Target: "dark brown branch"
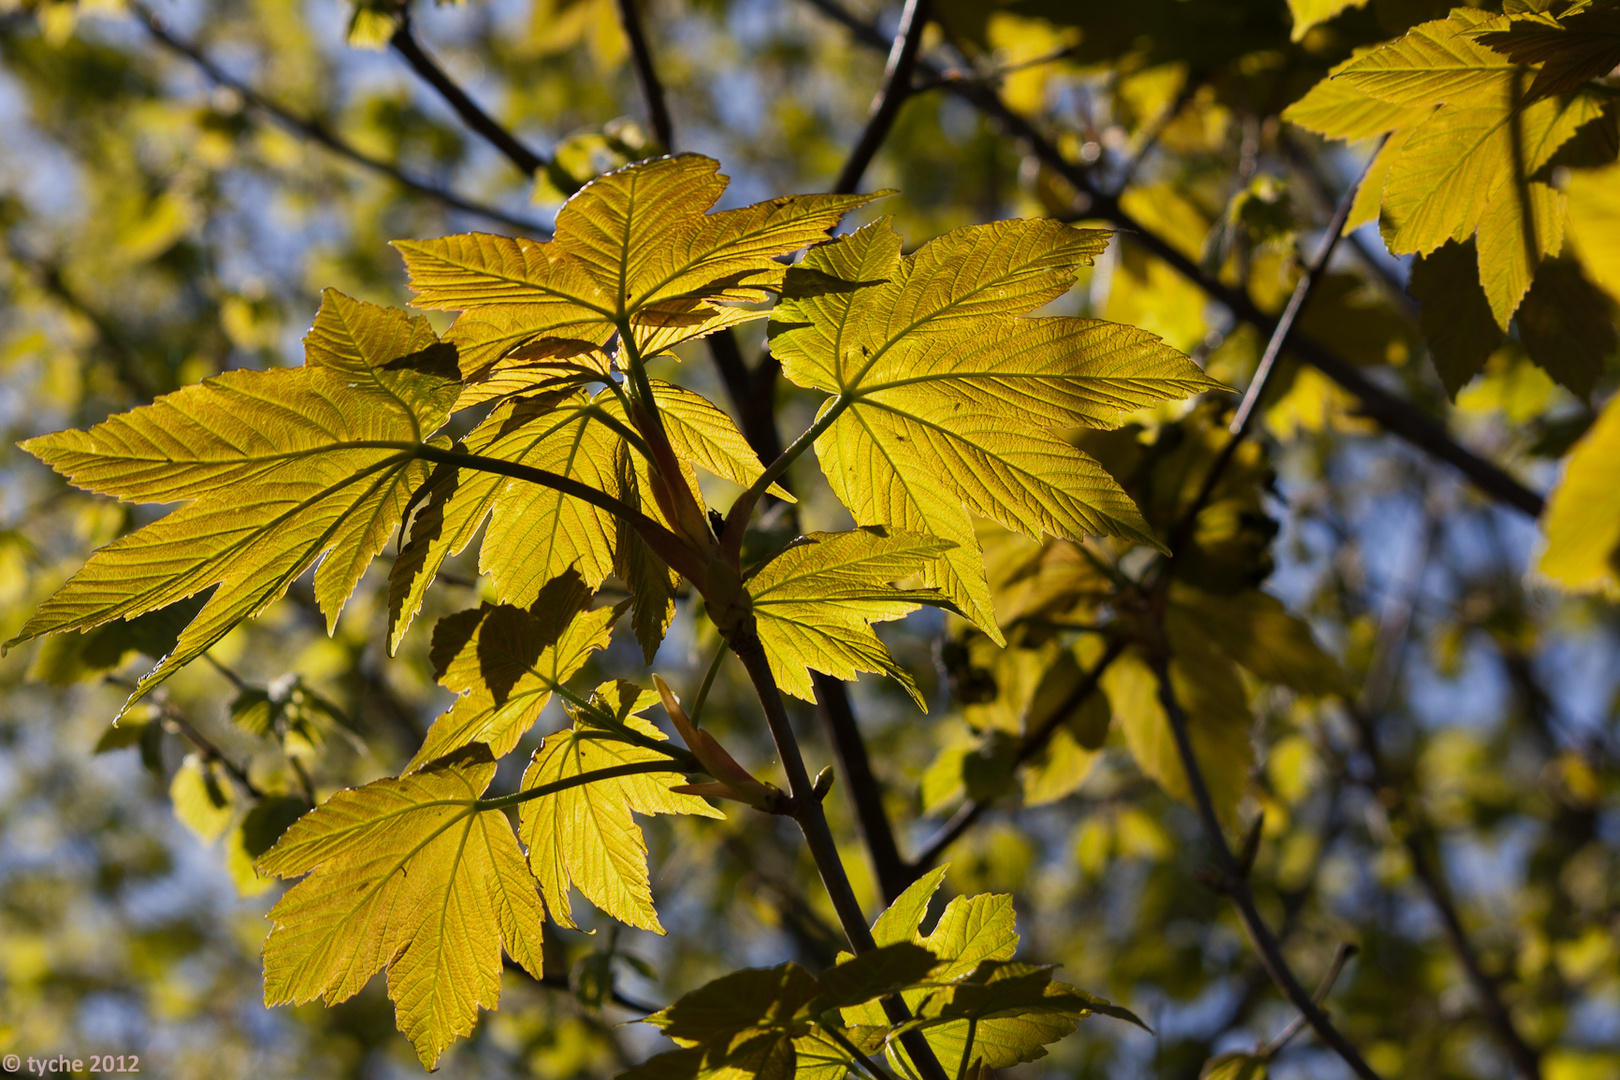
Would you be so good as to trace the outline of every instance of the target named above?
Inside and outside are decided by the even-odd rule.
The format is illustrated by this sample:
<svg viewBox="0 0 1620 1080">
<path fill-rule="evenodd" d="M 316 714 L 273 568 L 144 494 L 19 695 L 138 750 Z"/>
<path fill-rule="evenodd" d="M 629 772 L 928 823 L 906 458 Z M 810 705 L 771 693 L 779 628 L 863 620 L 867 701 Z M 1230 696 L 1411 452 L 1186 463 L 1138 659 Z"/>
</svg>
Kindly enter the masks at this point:
<svg viewBox="0 0 1620 1080">
<path fill-rule="evenodd" d="M 880 890 L 888 903 L 893 903 L 916 876 L 900 854 L 882 799 L 882 786 L 872 770 L 869 756 L 843 681 L 818 672 L 812 672 L 817 702 L 838 762 L 838 776 L 851 791 L 859 830 L 870 857 Z"/>
<path fill-rule="evenodd" d="M 335 134 L 319 121 L 301 115 L 226 73 L 194 43 L 170 32 L 159 17 L 139 0 L 131 0 L 129 7 L 151 37 L 172 51 L 187 58 L 213 82 L 240 95 L 245 103 L 269 116 L 289 130 L 323 146 L 337 155 L 391 179 L 406 189 L 455 209 L 540 236 L 550 236 L 550 231 L 542 223 L 466 199 L 446 189 L 411 175 L 397 166 L 359 150 Z"/>
<path fill-rule="evenodd" d="M 636 0 L 616 0 L 621 23 L 629 43 L 635 74 L 646 105 L 653 134 L 661 147 L 667 152 L 673 151 L 674 145 L 672 123 L 663 86 L 657 74 L 640 15 L 636 8 Z"/>
<path fill-rule="evenodd" d="M 867 124 L 847 159 L 832 189 L 834 193 L 853 193 L 857 189 L 868 166 L 887 137 L 901 108 L 912 91 L 912 81 L 923 32 L 929 18 L 930 0 L 907 0 L 889 52 L 882 84 L 872 103 Z"/>
<path fill-rule="evenodd" d="M 853 953 L 871 952 L 876 946 L 870 928 L 855 896 L 817 794 L 813 790 L 809 775 L 763 648 L 751 624 L 737 629 L 730 638 L 732 649 L 747 670 L 767 718 L 768 725 L 788 779 L 791 814 L 805 840 Z M 946 1080 L 944 1070 L 921 1032 L 913 1030 L 900 1037 L 903 1046 L 924 1080 Z M 910 1020 L 910 1012 L 898 996 L 883 998 L 884 1009 L 891 1022 L 898 1025 Z"/>
<path fill-rule="evenodd" d="M 1279 944 L 1259 912 L 1248 883 L 1226 841 L 1206 782 L 1192 747 L 1187 717 L 1171 685 L 1168 657 L 1161 651 L 1149 658 L 1158 682 L 1160 700 L 1167 716 L 1203 831 L 1214 853 L 1223 888 L 1229 896 L 1268 976 L 1327 1046 L 1334 1050 L 1362 1080 L 1382 1080 L 1301 986 L 1281 952 Z"/>
<path fill-rule="evenodd" d="M 546 160 L 525 146 L 474 102 L 426 51 L 414 37 L 408 2 L 399 9 L 398 26 L 389 43 L 418 75 L 438 92 L 467 126 L 480 135 L 506 157 L 525 177 L 530 177 L 547 166 Z"/>
<path fill-rule="evenodd" d="M 1007 105 L 994 90 L 974 81 L 947 82 L 944 88 L 974 105 L 999 125 L 1003 133 L 1020 141 L 1042 162 L 1069 181 L 1083 196 L 1075 216 L 1105 219 L 1115 225 L 1231 311 L 1238 320 L 1249 322 L 1269 337 L 1278 321 L 1262 312 L 1245 292 L 1228 287 L 1203 271 L 1194 261 L 1125 212 L 1114 195 L 1099 190 L 1088 168 L 1065 159 L 1055 145 Z M 1289 345 L 1294 353 L 1360 399 L 1360 411 L 1389 432 L 1464 473 L 1484 495 L 1531 516 L 1539 516 L 1544 500 L 1505 471 L 1456 442 L 1439 423 L 1405 400 L 1374 382 L 1321 343 L 1296 334 Z M 872 47 L 887 47 L 887 41 L 874 28 L 849 14 L 834 0 L 806 0 L 852 32 L 859 41 Z M 938 70 L 921 60 L 917 68 L 927 77 L 938 78 Z"/>
</svg>

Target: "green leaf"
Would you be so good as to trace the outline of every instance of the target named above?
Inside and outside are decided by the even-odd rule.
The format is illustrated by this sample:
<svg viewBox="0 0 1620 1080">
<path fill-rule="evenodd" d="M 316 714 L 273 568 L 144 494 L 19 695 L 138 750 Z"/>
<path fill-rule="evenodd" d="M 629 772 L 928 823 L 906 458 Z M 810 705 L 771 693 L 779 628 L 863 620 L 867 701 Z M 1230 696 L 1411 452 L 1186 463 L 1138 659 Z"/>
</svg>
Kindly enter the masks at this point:
<svg viewBox="0 0 1620 1080">
<path fill-rule="evenodd" d="M 520 812 L 521 832 L 529 851 L 530 863 L 554 920 L 574 929 L 568 891 L 571 884 L 603 912 L 631 926 L 664 933 L 653 906 L 643 837 L 631 814 L 684 814 L 718 818 L 725 816 L 699 797 L 670 791 L 671 777 L 642 774 L 592 782 L 524 802 Z M 600 686 L 592 698 L 593 709 L 573 709 L 573 728 L 547 736 L 524 773 L 523 788 L 528 789 L 613 766 L 670 760 L 666 754 L 626 739 L 626 730 L 643 741 L 664 742 L 667 736 L 638 714 L 659 700 L 657 694 L 621 681 Z M 673 780 L 681 780 L 677 767 L 671 766 Z"/>
<path fill-rule="evenodd" d="M 636 164 L 598 177 L 572 197 L 557 215 L 555 240 L 549 243 L 478 234 L 396 243 L 410 272 L 418 307 L 463 311 L 446 338 L 462 350 L 469 376 L 486 372 L 503 356 L 532 342 L 556 339 L 605 344 L 617 328 L 615 320 L 628 319 L 643 357 L 738 320 L 739 316 L 709 302 L 762 300 L 780 284 L 784 268 L 776 258 L 822 241 L 848 210 L 872 200 L 872 195 L 805 195 L 780 198 L 736 210 L 707 213 L 728 184 L 713 159 L 687 154 Z"/>
<path fill-rule="evenodd" d="M 758 632 L 780 689 L 808 701 L 816 700 L 808 670 L 813 669 L 848 681 L 860 671 L 887 673 L 901 684 L 922 709 L 926 707 L 910 675 L 895 662 L 870 627 L 873 622 L 901 619 L 923 605 L 950 606 L 935 590 L 899 589 L 886 583 L 919 574 L 931 559 L 949 545 L 928 535 L 870 528 L 841 533 L 813 533 L 779 554 L 749 578 L 747 585 Z"/>
<path fill-rule="evenodd" d="M 230 371 L 98 424 L 88 432 L 67 431 L 31 440 L 24 447 L 82 488 L 138 502 L 187 502 L 167 516 L 105 547 L 35 613 L 12 643 L 44 634 L 92 627 L 166 607 L 218 585 L 201 611 L 179 636 L 175 648 L 138 682 L 133 701 L 220 640 L 235 624 L 264 610 L 318 559 L 313 590 L 330 628 L 370 561 L 382 549 L 428 469 L 416 452 L 447 417 L 459 385 L 453 350 L 439 344 L 425 320 L 347 298 L 329 289 L 306 341 L 306 364 L 296 370 Z"/>
<path fill-rule="evenodd" d="M 494 1008 L 500 999 L 501 948 L 538 979 L 542 974 L 541 932 L 545 912 L 504 811 L 482 809 L 477 801 L 495 774 L 495 762 L 478 746 L 429 770 L 338 792 L 292 827 L 260 861 L 260 870 L 286 878 L 306 875 L 269 912 L 272 927 L 264 948 L 266 1004 L 303 1003 L 322 996 L 330 1005 L 355 995 L 376 971 L 386 968 L 398 1026 L 413 1043 L 424 1066 L 431 1068 L 451 1041 L 472 1031 L 479 1007 Z"/>
<path fill-rule="evenodd" d="M 1337 76 L 1365 94 L 1395 105 L 1430 106 L 1444 103 L 1456 106 L 1499 106 L 1508 100 L 1524 67 L 1480 43 L 1477 34 L 1482 31 L 1507 26 L 1507 19 L 1470 8 L 1457 8 L 1446 19 L 1423 23 L 1411 29 L 1406 35 L 1345 65 Z"/>
<path fill-rule="evenodd" d="M 1413 260 L 1407 291 L 1420 303 L 1420 322 L 1437 371 L 1448 394 L 1453 397 L 1484 369 L 1485 363 L 1505 337 L 1478 282 L 1478 262 L 1473 239 L 1461 244 L 1448 242 L 1430 254 Z"/>
<path fill-rule="evenodd" d="M 1614 495 L 1620 488 L 1620 395 L 1610 399 L 1595 423 L 1576 445 L 1566 462 L 1562 480 L 1552 494 L 1542 520 L 1546 544 L 1536 565 L 1541 575 L 1570 591 L 1602 591 L 1620 598 L 1620 503 Z"/>
<path fill-rule="evenodd" d="M 435 628 L 430 655 L 439 683 L 461 695 L 451 707 L 436 719 L 404 772 L 410 773 L 469 744 L 482 743 L 498 758 L 512 750 L 566 680 L 578 672 L 594 651 L 607 646 L 613 624 L 624 609 L 620 606 L 586 610 L 591 596 L 577 575 L 556 577 L 543 588 L 532 609 L 487 603 L 442 619 Z"/>
<path fill-rule="evenodd" d="M 1219 387 L 1187 359 L 1144 331 L 1094 320 L 1018 317 L 1069 290 L 1076 270 L 1102 251 L 1107 235 L 1047 221 L 1008 221 L 954 231 L 901 258 L 899 237 L 884 220 L 814 250 L 787 276 L 783 301 L 772 314 L 771 345 L 792 382 L 838 395 L 823 407 L 815 446 L 824 474 L 858 523 L 928 533 L 952 544 L 926 569 L 924 580 L 1000 641 L 970 512 L 1038 538 L 1044 532 L 1074 538 L 1105 532 L 1156 545 L 1150 530 L 1111 475 L 1057 434 L 1068 427 L 1116 427 L 1124 413 L 1150 403 Z"/>
<path fill-rule="evenodd" d="M 928 977 L 939 962 L 934 953 L 912 942 L 895 942 L 842 961 L 819 976 L 820 993 L 815 1006 L 821 1010 L 851 1007 L 901 989 Z"/>
</svg>

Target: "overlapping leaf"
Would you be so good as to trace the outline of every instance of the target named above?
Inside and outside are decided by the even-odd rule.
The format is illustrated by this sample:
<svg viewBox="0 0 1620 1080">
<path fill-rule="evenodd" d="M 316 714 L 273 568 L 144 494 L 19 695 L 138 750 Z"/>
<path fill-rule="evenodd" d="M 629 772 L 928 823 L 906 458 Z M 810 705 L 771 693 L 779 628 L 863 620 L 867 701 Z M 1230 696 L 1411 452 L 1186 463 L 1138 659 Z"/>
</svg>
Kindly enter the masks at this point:
<svg viewBox="0 0 1620 1080">
<path fill-rule="evenodd" d="M 354 996 L 378 970 L 386 969 L 399 1028 L 413 1043 L 424 1065 L 431 1068 L 449 1042 L 472 1031 L 480 1007 L 494 1008 L 500 999 L 501 948 L 538 979 L 543 974 L 541 940 L 544 909 L 504 811 L 481 808 L 477 801 L 495 774 L 495 763 L 481 746 L 433 769 L 340 792 L 295 824 L 260 861 L 261 871 L 288 878 L 306 875 L 268 914 L 273 925 L 264 948 L 265 1004 L 302 1003 L 321 997 L 331 1004 Z"/>
<path fill-rule="evenodd" d="M 824 406 L 816 448 L 823 471 L 858 523 L 929 533 L 952 544 L 928 567 L 923 578 L 993 635 L 998 633 L 969 512 L 1037 537 L 1043 532 L 1070 537 L 1108 533 L 1156 543 L 1130 500 L 1102 467 L 1058 436 L 1061 428 L 1114 426 L 1124 411 L 1218 386 L 1190 362 L 1147 332 L 1091 320 L 1017 317 L 1064 293 L 1073 283 L 1075 269 L 1102 251 L 1107 236 L 1048 221 L 1009 221 L 955 231 L 900 259 L 899 239 L 884 221 L 816 249 L 787 277 L 785 298 L 772 315 L 771 345 L 791 380 L 838 395 Z"/>
<path fill-rule="evenodd" d="M 397 243 L 411 274 L 417 306 L 463 312 L 447 337 L 464 353 L 468 375 L 480 375 L 515 348 L 549 340 L 607 343 L 621 319 L 630 323 L 642 356 L 736 322 L 742 315 L 711 302 L 760 300 L 781 281 L 784 268 L 775 258 L 820 242 L 848 210 L 872 199 L 870 195 L 807 195 L 783 197 L 737 210 L 707 213 L 727 186 L 714 160 L 695 155 L 679 155 L 625 168 L 598 178 L 579 191 L 558 213 L 555 240 L 549 243 L 477 234 Z"/>
<path fill-rule="evenodd" d="M 1071 996 L 1066 1008 L 1052 1011 L 1026 1010 L 1016 1016 L 996 1016 L 993 1006 L 975 1019 L 973 1044 L 968 1048 L 968 1017 L 939 1015 L 954 999 L 954 984 L 970 983 L 985 962 L 1010 961 L 1019 941 L 1010 895 L 989 894 L 952 899 L 927 937 L 921 934 L 919 925 L 944 877 L 944 866 L 915 881 L 873 924 L 873 939 L 880 946 L 909 942 L 924 947 L 941 961 L 924 984 L 907 989 L 902 996 L 914 1013 L 932 1001 L 936 1021 L 926 1026 L 925 1035 L 948 1075 L 957 1075 L 965 1052 L 988 1068 L 1001 1068 L 1045 1056 L 1045 1046 L 1071 1033 L 1085 1012 L 1103 1012 L 1141 1024 L 1132 1013 L 1050 979 L 1050 969 L 1043 969 L 1042 992 Z M 843 1010 L 845 1021 L 852 1025 L 883 1025 L 887 1019 L 880 1005 L 872 1003 Z M 904 1052 L 892 1041 L 888 1053 L 897 1059 Z M 1084 1011 L 1074 1006 L 1082 999 L 1088 1003 Z"/>
<path fill-rule="evenodd" d="M 623 527 L 607 510 L 552 488 L 454 464 L 437 467 L 390 578 L 390 647 L 396 649 L 445 557 L 465 549 L 488 519 L 478 567 L 492 577 L 497 599 L 527 607 L 545 583 L 573 569 L 593 589 L 617 568 L 629 569 L 619 557 Z M 467 452 L 550 471 L 599 490 L 663 522 L 662 512 L 645 491 L 646 461 L 625 442 L 630 429 L 620 400 L 608 389 L 591 396 L 577 389 L 564 389 L 503 400 L 462 442 Z M 650 384 L 672 447 L 679 458 L 738 484 L 752 483 L 764 470 L 729 417 L 698 394 L 655 380 Z M 645 565 L 649 584 L 668 569 L 658 563 Z M 666 606 L 661 596 L 648 605 L 663 616 Z M 633 553 L 645 563 L 657 556 L 637 550 Z"/>
<path fill-rule="evenodd" d="M 815 700 L 809 669 L 850 681 L 861 671 L 885 673 L 896 679 L 922 708 L 923 703 L 911 675 L 897 665 L 871 629 L 871 623 L 900 619 L 924 605 L 945 605 L 938 591 L 896 588 L 887 583 L 914 576 L 949 545 L 925 534 L 866 528 L 843 533 L 814 533 L 778 555 L 751 577 L 747 584 L 758 632 L 780 689 L 810 702 Z"/>
<path fill-rule="evenodd" d="M 215 586 L 213 593 L 169 654 L 138 683 L 137 697 L 214 644 L 237 623 L 260 612 L 318 559 L 314 593 L 331 626 L 364 571 L 398 524 L 412 493 L 429 474 L 416 452 L 447 417 L 459 387 L 455 353 L 439 342 L 425 320 L 328 292 L 306 341 L 306 364 L 297 369 L 228 372 L 82 431 L 66 431 L 32 440 L 25 447 L 82 488 L 136 502 L 186 502 L 168 516 L 103 548 L 28 621 L 16 640 L 89 627 L 155 610 Z"/>
<path fill-rule="evenodd" d="M 489 603 L 442 619 L 435 628 L 431 656 L 440 684 L 463 695 L 435 721 L 405 771 L 409 773 L 472 743 L 484 743 L 497 758 L 512 750 L 566 680 L 580 670 L 592 652 L 608 645 L 612 625 L 623 611 L 623 606 L 586 610 L 591 594 L 576 574 L 564 574 L 546 584 L 531 609 Z"/>
<path fill-rule="evenodd" d="M 561 925 L 574 928 L 569 897 L 570 885 L 603 911 L 628 925 L 664 933 L 652 903 L 644 839 L 631 814 L 685 814 L 720 818 L 725 816 L 699 797 L 670 791 L 671 779 L 682 779 L 672 765 L 669 776 L 638 774 L 597 781 L 524 802 L 521 812 L 521 832 L 529 851 L 530 862 L 552 916 Z M 573 709 L 573 728 L 547 736 L 524 774 L 523 787 L 529 789 L 603 769 L 641 763 L 668 763 L 671 758 L 648 745 L 667 739 L 653 724 L 637 715 L 659 700 L 658 695 L 622 681 L 602 685 L 593 696 L 590 709 Z"/>
</svg>

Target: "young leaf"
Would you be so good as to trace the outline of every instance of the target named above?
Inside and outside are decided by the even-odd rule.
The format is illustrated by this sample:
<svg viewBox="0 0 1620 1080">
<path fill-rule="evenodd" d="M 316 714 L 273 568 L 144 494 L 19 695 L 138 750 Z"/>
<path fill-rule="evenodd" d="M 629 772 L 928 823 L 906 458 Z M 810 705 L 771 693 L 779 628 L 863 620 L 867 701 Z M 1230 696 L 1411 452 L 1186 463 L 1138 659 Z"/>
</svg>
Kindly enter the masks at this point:
<svg viewBox="0 0 1620 1080">
<path fill-rule="evenodd" d="M 940 960 L 925 983 L 902 991 L 908 1007 L 917 1014 L 927 1001 L 941 1007 L 951 1001 L 949 988 L 973 980 L 976 971 L 996 971 L 996 964 L 980 969 L 987 962 L 1009 961 L 1019 944 L 1010 895 L 985 895 L 953 898 L 927 937 L 922 936 L 919 924 L 946 871 L 941 866 L 909 886 L 873 925 L 873 938 L 880 947 L 907 941 L 923 947 Z M 991 1015 L 996 1007 L 990 1004 L 982 1019 L 975 1018 L 972 1049 L 967 1050 L 968 1018 L 954 1015 L 927 1027 L 925 1035 L 949 1075 L 956 1075 L 966 1050 L 989 1068 L 1001 1068 L 1045 1056 L 1045 1046 L 1072 1032 L 1082 1012 L 1078 1003 L 1084 999 L 1086 1011 L 1109 1011 L 1116 1016 L 1127 1012 L 1051 979 L 1049 969 L 1030 969 L 1043 972 L 1042 986 L 1067 997 L 1061 1008 L 1048 1011 L 1038 1006 L 1019 1010 L 1015 1016 Z M 846 1023 L 853 1025 L 883 1025 L 887 1019 L 880 1005 L 872 1003 L 842 1010 Z M 888 1052 L 898 1061 L 904 1052 L 892 1038 Z"/>
<path fill-rule="evenodd" d="M 314 591 L 330 628 L 372 558 L 382 549 L 428 469 L 416 453 L 447 417 L 459 384 L 454 351 L 439 343 L 426 321 L 328 291 L 306 341 L 306 364 L 294 370 L 230 371 L 82 431 L 67 431 L 31 440 L 24 447 L 82 488 L 138 502 L 187 502 L 168 516 L 103 548 L 29 620 L 12 644 L 47 633 L 88 628 L 161 608 L 218 585 L 167 656 L 139 681 L 133 701 L 220 640 L 237 623 L 262 611 L 318 559 Z"/>
<path fill-rule="evenodd" d="M 632 926 L 664 934 L 652 902 L 643 835 L 630 814 L 684 814 L 718 818 L 725 816 L 698 797 L 670 791 L 670 778 L 643 773 L 594 782 L 524 802 L 519 815 L 531 865 L 554 920 L 573 929 L 568 891 L 571 884 L 606 914 Z M 592 698 L 593 709 L 573 709 L 573 728 L 546 737 L 522 778 L 525 790 L 613 766 L 672 760 L 665 754 L 625 738 L 626 730 L 645 741 L 664 742 L 667 736 L 638 714 L 659 700 L 657 694 L 621 681 L 600 686 Z M 671 775 L 679 780 L 678 767 L 671 765 Z"/>
<path fill-rule="evenodd" d="M 408 774 L 471 743 L 483 743 L 496 758 L 512 750 L 552 697 L 582 667 L 593 651 L 605 647 L 623 606 L 586 610 L 591 594 L 575 574 L 554 578 L 544 587 L 531 610 L 489 603 L 442 619 L 435 628 L 430 654 L 439 683 L 461 695 L 451 707 L 437 718 L 405 770 Z"/>
<path fill-rule="evenodd" d="M 572 197 L 557 216 L 555 240 L 549 243 L 476 234 L 395 243 L 408 265 L 418 307 L 464 312 L 446 337 L 468 356 L 468 374 L 479 374 L 516 348 L 538 340 L 561 339 L 603 345 L 617 329 L 617 320 L 628 320 L 643 357 L 735 321 L 737 316 L 708 302 L 761 300 L 780 283 L 785 268 L 775 258 L 821 242 L 847 211 L 871 200 L 872 195 L 805 195 L 784 197 L 737 210 L 707 213 L 728 183 L 712 159 L 688 154 L 632 165 L 597 178 Z"/>
<path fill-rule="evenodd" d="M 851 681 L 859 671 L 886 673 L 901 683 L 919 707 L 926 708 L 910 675 L 895 662 L 870 627 L 872 623 L 902 618 L 924 605 L 949 606 L 935 590 L 899 589 L 886 583 L 917 574 L 949 544 L 923 534 L 868 528 L 842 533 L 814 533 L 791 546 L 760 569 L 746 582 L 758 632 L 780 689 L 805 700 L 815 701 L 810 669 Z"/>
<path fill-rule="evenodd" d="M 504 811 L 480 809 L 478 799 L 495 774 L 495 763 L 484 747 L 474 747 L 430 770 L 339 792 L 293 826 L 258 863 L 261 871 L 286 878 L 308 874 L 268 914 L 273 925 L 264 948 L 265 1004 L 302 1003 L 321 996 L 330 1004 L 352 997 L 384 966 L 399 1028 L 412 1041 L 423 1064 L 430 1069 L 451 1041 L 472 1031 L 479 1007 L 494 1008 L 500 996 L 501 948 L 538 979 L 542 974 L 541 932 L 545 912 Z"/>
<path fill-rule="evenodd" d="M 1187 359 L 1146 332 L 1087 319 L 1017 317 L 1062 294 L 1106 243 L 1106 235 L 1047 221 L 1007 221 L 955 231 L 901 259 L 899 238 L 884 220 L 811 252 L 786 278 L 784 300 L 772 315 L 771 343 L 791 381 L 838 395 L 822 408 L 815 445 L 824 474 L 858 523 L 929 533 L 952 544 L 926 570 L 923 579 L 999 640 L 970 512 L 1038 538 L 1044 532 L 1074 538 L 1104 532 L 1156 545 L 1150 530 L 1111 475 L 1056 434 L 1062 428 L 1116 426 L 1123 413 L 1149 403 L 1219 387 Z"/>
</svg>

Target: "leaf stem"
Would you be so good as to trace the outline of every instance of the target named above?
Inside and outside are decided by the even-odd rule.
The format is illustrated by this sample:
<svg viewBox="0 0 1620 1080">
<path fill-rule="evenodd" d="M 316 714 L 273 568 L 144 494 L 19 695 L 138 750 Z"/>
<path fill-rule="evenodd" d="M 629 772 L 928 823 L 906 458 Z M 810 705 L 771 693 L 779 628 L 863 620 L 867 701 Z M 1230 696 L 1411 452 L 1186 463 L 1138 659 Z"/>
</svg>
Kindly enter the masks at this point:
<svg viewBox="0 0 1620 1080">
<path fill-rule="evenodd" d="M 855 1045 L 837 1028 L 830 1025 L 823 1025 L 822 1030 L 836 1043 L 874 1080 L 894 1080 L 893 1075 Z"/>
<path fill-rule="evenodd" d="M 691 722 L 695 728 L 699 723 L 702 710 L 725 656 L 729 650 L 729 645 L 722 639 L 717 647 L 689 712 Z"/>
</svg>

